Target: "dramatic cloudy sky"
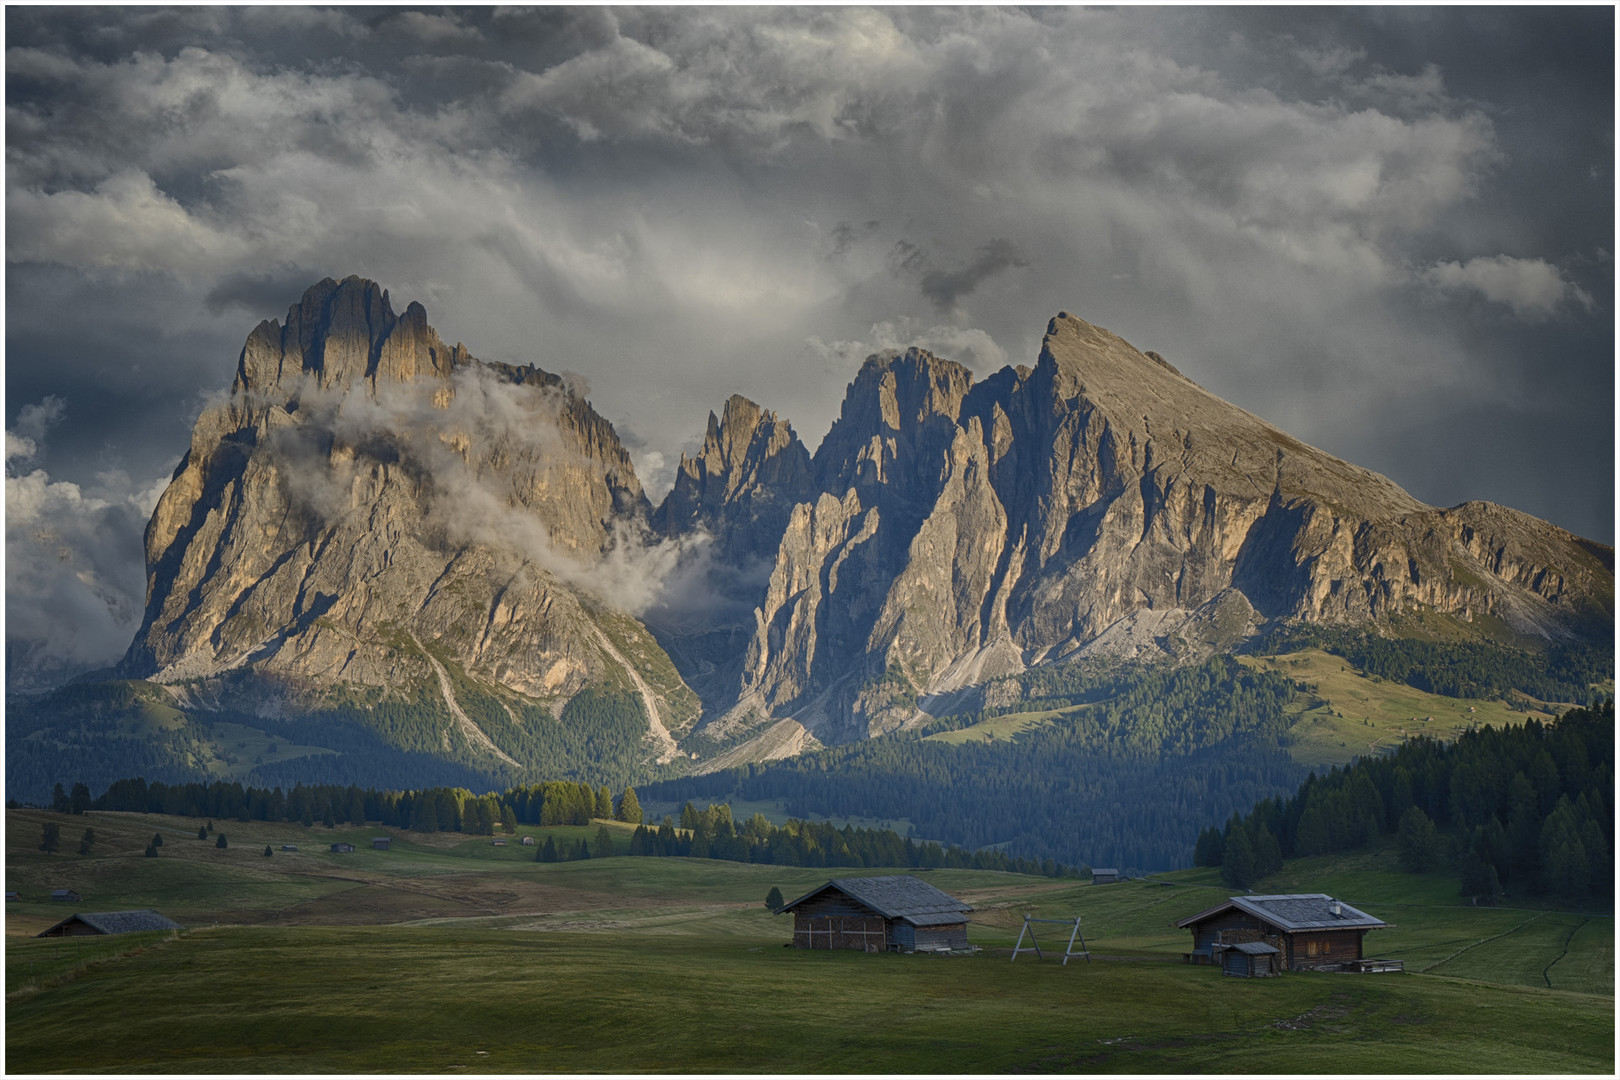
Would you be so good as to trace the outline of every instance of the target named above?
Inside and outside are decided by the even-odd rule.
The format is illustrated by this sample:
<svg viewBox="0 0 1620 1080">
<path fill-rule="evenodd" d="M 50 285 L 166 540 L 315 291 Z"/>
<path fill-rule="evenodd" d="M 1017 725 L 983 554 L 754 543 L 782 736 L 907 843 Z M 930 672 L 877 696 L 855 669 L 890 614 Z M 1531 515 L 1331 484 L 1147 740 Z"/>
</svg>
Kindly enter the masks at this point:
<svg viewBox="0 0 1620 1080">
<path fill-rule="evenodd" d="M 52 8 L 7 7 L 6 393 L 8 656 L 89 666 L 122 653 L 142 604 L 140 531 L 205 396 L 228 385 L 245 334 L 322 277 L 360 273 L 425 306 L 440 333 L 482 357 L 580 373 L 630 446 L 655 497 L 727 395 L 738 391 L 787 416 L 814 448 L 858 363 L 872 351 L 920 343 L 985 375 L 1007 362 L 1032 362 L 1047 318 L 1064 308 L 1163 354 L 1194 380 L 1314 444 L 1384 473 L 1434 505 L 1489 498 L 1614 542 L 1613 13 L 1609 8 L 652 9 Z"/>
</svg>

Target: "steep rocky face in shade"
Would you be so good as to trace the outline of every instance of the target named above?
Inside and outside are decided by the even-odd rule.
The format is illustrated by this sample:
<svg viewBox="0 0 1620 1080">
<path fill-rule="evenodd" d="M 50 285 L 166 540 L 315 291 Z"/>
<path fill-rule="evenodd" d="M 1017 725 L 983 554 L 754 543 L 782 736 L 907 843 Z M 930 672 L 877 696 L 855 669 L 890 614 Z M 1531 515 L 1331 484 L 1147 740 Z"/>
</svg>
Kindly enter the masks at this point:
<svg viewBox="0 0 1620 1080">
<path fill-rule="evenodd" d="M 614 429 L 559 378 L 531 367 L 485 364 L 440 341 L 418 303 L 396 318 L 386 293 L 370 282 L 351 278 L 313 286 L 282 324 L 262 323 L 243 346 L 232 394 L 200 416 L 189 449 L 147 528 L 148 599 L 145 620 L 123 664 L 124 673 L 171 683 L 245 672 L 268 679 L 307 705 L 342 686 L 367 688 L 387 698 L 443 694 L 470 753 L 505 757 L 459 710 L 445 665 L 493 689 L 559 705 L 584 687 L 610 682 L 646 690 L 647 681 L 626 654 L 668 663 L 642 626 L 616 609 L 644 607 L 651 587 L 635 592 L 640 535 L 650 508 Z M 695 716 L 695 703 L 676 679 L 675 701 L 647 700 L 653 727 L 684 728 Z"/>
<path fill-rule="evenodd" d="M 820 494 L 795 506 L 782 535 L 737 686 L 737 704 L 709 726 L 720 735 L 735 735 L 769 719 L 789 718 L 825 739 L 859 737 L 923 719 L 915 701 L 1077 652 L 1145 658 L 1196 655 L 1231 645 L 1271 619 L 1378 625 L 1401 613 L 1424 608 L 1466 620 L 1497 618 L 1518 634 L 1557 641 L 1590 620 L 1612 625 L 1613 553 L 1523 514 L 1479 502 L 1444 510 L 1425 505 L 1388 480 L 1300 442 L 1195 385 L 1164 360 L 1065 313 L 1051 322 L 1035 368 L 1006 368 L 975 385 L 966 369 L 918 351 L 866 362 L 813 462 Z"/>
</svg>

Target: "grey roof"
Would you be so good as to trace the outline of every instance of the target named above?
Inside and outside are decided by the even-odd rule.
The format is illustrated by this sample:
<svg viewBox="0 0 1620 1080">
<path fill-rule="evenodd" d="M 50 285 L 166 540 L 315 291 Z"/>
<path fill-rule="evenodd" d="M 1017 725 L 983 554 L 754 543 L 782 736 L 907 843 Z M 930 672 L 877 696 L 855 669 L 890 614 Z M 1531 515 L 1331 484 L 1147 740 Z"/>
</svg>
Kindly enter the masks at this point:
<svg viewBox="0 0 1620 1080">
<path fill-rule="evenodd" d="M 104 934 L 116 934 L 141 931 L 180 929 L 184 927 L 151 909 L 129 911 L 94 913 L 77 913 L 61 921 L 37 936 L 42 937 L 71 922 L 78 921 Z"/>
<path fill-rule="evenodd" d="M 972 910 L 970 906 L 916 877 L 909 875 L 834 879 L 785 905 L 781 910 L 788 911 L 829 889 L 836 889 L 886 918 L 902 918 L 914 925 L 943 925 L 965 921 L 965 913 Z"/>
<path fill-rule="evenodd" d="M 1092 875 L 1113 875 L 1117 876 L 1119 872 L 1117 868 L 1092 868 Z"/>
<path fill-rule="evenodd" d="M 1242 953 L 1253 955 L 1276 954 L 1280 951 L 1273 946 L 1260 942 L 1246 942 L 1235 944 L 1227 947 Z"/>
<path fill-rule="evenodd" d="M 1319 929 L 1370 929 L 1387 927 L 1386 923 L 1326 894 L 1275 894 L 1230 897 L 1226 901 L 1198 914 L 1179 921 L 1174 925 L 1184 928 L 1234 907 L 1282 930 L 1290 932 Z M 1339 909 L 1336 915 L 1332 909 L 1336 903 Z"/>
</svg>

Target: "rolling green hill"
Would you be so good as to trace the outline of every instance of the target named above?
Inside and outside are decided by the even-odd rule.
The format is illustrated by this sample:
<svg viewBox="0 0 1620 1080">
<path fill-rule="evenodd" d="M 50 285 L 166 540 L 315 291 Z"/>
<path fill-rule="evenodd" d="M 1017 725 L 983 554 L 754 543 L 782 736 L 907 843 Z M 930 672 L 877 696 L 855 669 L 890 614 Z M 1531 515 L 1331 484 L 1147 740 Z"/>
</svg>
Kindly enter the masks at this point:
<svg viewBox="0 0 1620 1080">
<path fill-rule="evenodd" d="M 791 898 L 834 875 L 865 873 L 678 859 L 612 858 L 540 865 L 529 848 L 451 833 L 399 834 L 388 852 L 368 848 L 376 826 L 326 829 L 284 824 L 216 822 L 230 846 L 195 838 L 200 821 L 152 815 L 7 811 L 7 885 L 24 896 L 7 908 L 7 1069 L 20 1072 L 618 1071 L 884 1072 L 996 1071 L 1613 1072 L 1613 918 L 1605 913 L 1472 907 L 1458 899 L 1454 876 L 1395 873 L 1387 850 L 1297 861 L 1258 887 L 1331 892 L 1395 924 L 1369 937 L 1368 951 L 1406 960 L 1407 975 L 1294 974 L 1250 983 L 1177 962 L 1188 941 L 1171 924 L 1228 894 L 1209 869 L 1101 886 L 989 872 L 930 870 L 926 879 L 973 904 L 973 955 L 953 958 L 812 953 L 783 948 L 791 928 L 760 903 L 773 884 Z M 27 938 L 67 913 L 44 896 L 64 884 L 81 889 L 83 911 L 154 907 L 191 928 L 178 934 L 84 941 Z M 1093 962 L 1006 961 L 1024 914 L 1081 917 Z M 96 829 L 95 855 L 46 855 L 34 849 L 47 820 L 71 839 L 87 824 Z M 523 832 L 567 838 L 594 833 L 597 823 Z M 166 836 L 159 858 L 140 855 L 155 830 Z M 326 850 L 339 837 L 360 845 L 351 855 Z"/>
</svg>

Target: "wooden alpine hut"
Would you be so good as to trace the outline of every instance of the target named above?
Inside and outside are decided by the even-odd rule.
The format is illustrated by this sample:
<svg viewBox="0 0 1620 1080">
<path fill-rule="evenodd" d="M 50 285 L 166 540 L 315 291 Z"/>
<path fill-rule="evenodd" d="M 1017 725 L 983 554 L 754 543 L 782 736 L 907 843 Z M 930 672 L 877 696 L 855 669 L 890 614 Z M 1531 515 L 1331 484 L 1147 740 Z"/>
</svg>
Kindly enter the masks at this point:
<svg viewBox="0 0 1620 1080">
<path fill-rule="evenodd" d="M 1221 965 L 1228 974 L 1262 974 L 1259 957 L 1268 956 L 1275 970 L 1312 971 L 1399 970 L 1398 961 L 1370 961 L 1363 956 L 1363 939 L 1368 931 L 1389 926 L 1384 922 L 1326 894 L 1238 895 L 1174 924 L 1193 933 L 1193 950 L 1183 956 L 1188 963 Z M 1229 956 L 1234 951 L 1242 955 L 1242 960 Z"/>
<path fill-rule="evenodd" d="M 967 927 L 970 906 L 912 875 L 834 879 L 785 905 L 779 910 L 795 915 L 793 946 L 808 949 L 852 949 L 864 951 L 939 952 L 968 948 Z"/>
<path fill-rule="evenodd" d="M 96 913 L 76 913 L 35 936 L 46 937 L 109 935 L 152 930 L 177 930 L 183 927 L 152 909 Z"/>
</svg>

